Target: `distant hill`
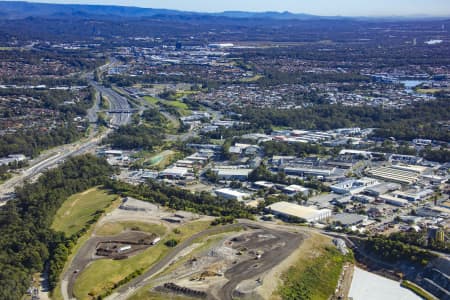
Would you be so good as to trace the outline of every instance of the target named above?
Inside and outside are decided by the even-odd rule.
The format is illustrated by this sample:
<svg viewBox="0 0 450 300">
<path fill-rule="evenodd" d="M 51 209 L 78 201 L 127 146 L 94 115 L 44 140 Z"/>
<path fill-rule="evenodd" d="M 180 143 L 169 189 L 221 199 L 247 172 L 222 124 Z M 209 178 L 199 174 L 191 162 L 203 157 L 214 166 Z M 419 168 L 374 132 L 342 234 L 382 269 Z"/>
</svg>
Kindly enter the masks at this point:
<svg viewBox="0 0 450 300">
<path fill-rule="evenodd" d="M 17 1 L 0 1 L 0 18 L 7 19 L 23 19 L 29 17 L 60 18 L 70 16 L 83 18 L 96 17 L 110 18 L 111 17 L 136 18 L 161 16 L 192 17 L 201 17 L 203 16 L 237 18 L 259 18 L 264 19 L 266 18 L 284 20 L 296 19 L 298 20 L 319 19 L 323 18 L 328 19 L 331 17 L 322 17 L 305 14 L 296 14 L 288 12 L 256 12 L 228 11 L 220 13 L 201 13 L 163 9 L 142 8 L 138 7 L 99 5 L 58 4 L 36 3 Z"/>
<path fill-rule="evenodd" d="M 389 21 L 425 19 L 447 19 L 443 17 L 433 17 L 424 15 L 408 16 L 366 17 L 321 16 L 307 14 L 286 12 L 272 12 L 274 11 L 262 12 L 228 11 L 217 13 L 204 13 L 164 9 L 159 9 L 124 6 L 102 5 L 64 4 L 39 3 L 20 1 L 0 1 L 0 20 L 8 20 L 22 19 L 33 17 L 52 19 L 60 19 L 69 17 L 76 18 L 86 18 L 107 19 L 116 20 L 117 17 L 133 19 L 140 18 L 185 19 L 207 19 L 220 18 L 258 20 L 266 19 L 277 20 L 298 20 L 302 21 L 309 20 L 366 20 Z"/>
<path fill-rule="evenodd" d="M 295 19 L 302 20 L 312 19 L 333 18 L 340 18 L 338 17 L 324 17 L 307 14 L 295 14 L 287 11 L 283 12 L 255 12 L 233 11 L 225 11 L 225 12 L 214 14 L 216 15 L 225 17 L 236 18 L 265 18 L 276 19 L 291 20 Z"/>
<path fill-rule="evenodd" d="M 54 18 L 66 16 L 115 16 L 135 18 L 138 17 L 148 17 L 157 15 L 161 15 L 181 14 L 182 12 L 172 10 L 140 8 L 136 7 L 115 6 L 97 5 L 58 4 L 36 3 L 17 1 L 0 1 L 0 12 L 2 12 L 1 16 L 11 19 L 21 19 L 29 17 L 39 17 Z"/>
</svg>

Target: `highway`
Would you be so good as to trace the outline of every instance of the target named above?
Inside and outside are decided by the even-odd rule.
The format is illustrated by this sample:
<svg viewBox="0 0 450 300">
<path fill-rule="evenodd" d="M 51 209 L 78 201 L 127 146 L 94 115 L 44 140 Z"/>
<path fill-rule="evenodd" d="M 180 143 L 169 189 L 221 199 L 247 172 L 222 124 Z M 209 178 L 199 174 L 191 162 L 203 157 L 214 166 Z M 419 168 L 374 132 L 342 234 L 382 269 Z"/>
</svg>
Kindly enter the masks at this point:
<svg viewBox="0 0 450 300">
<path fill-rule="evenodd" d="M 59 146 L 48 151 L 37 158 L 30 161 L 30 166 L 21 170 L 20 174 L 17 175 L 0 185 L 0 199 L 7 199 L 14 191 L 16 187 L 22 185 L 25 181 L 33 178 L 46 170 L 54 167 L 68 158 L 93 151 L 112 130 L 113 129 L 109 129 L 101 134 L 97 133 L 95 129 L 88 138 L 83 141 L 78 141 L 72 144 Z M 114 91 L 99 84 L 88 78 L 90 84 L 95 88 L 98 94 L 95 102 L 93 106 L 88 112 L 87 116 L 90 122 L 97 121 L 98 103 L 100 93 L 108 98 L 111 109 L 127 110 L 131 109 L 127 99 Z M 110 123 L 112 128 L 127 124 L 131 121 L 131 113 L 117 113 L 111 115 Z M 0 206 L 5 204 L 7 200 L 0 201 Z M 86 76 L 89 78 L 92 74 Z"/>
<path fill-rule="evenodd" d="M 110 88 L 105 87 L 92 80 L 89 80 L 90 85 L 94 87 L 98 93 L 106 97 L 109 102 L 110 106 L 110 110 L 122 110 L 126 111 L 131 109 L 130 105 L 127 98 L 122 96 Z M 131 113 L 116 113 L 111 114 L 110 125 L 113 127 L 117 127 L 129 123 L 131 119 Z"/>
</svg>

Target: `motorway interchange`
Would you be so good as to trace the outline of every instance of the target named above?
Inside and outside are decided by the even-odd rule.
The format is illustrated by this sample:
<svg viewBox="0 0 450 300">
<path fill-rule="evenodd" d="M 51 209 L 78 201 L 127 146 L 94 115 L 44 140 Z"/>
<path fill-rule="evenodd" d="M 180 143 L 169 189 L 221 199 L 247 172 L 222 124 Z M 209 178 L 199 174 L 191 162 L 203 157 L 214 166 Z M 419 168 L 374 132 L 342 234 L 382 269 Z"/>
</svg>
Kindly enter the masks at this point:
<svg viewBox="0 0 450 300">
<path fill-rule="evenodd" d="M 98 144 L 111 132 L 111 128 L 101 133 L 96 130 L 96 126 L 94 124 L 93 129 L 88 138 L 76 142 L 72 144 L 60 146 L 47 151 L 35 159 L 30 161 L 30 166 L 24 169 L 17 175 L 0 185 L 0 206 L 4 205 L 13 195 L 15 187 L 22 185 L 27 180 L 31 180 L 41 173 L 51 168 L 55 167 L 66 159 L 70 157 L 79 155 L 93 151 Z M 115 128 L 127 124 L 131 121 L 130 104 L 127 98 L 119 94 L 112 89 L 103 86 L 92 80 L 93 74 L 89 73 L 84 75 L 95 89 L 97 94 L 97 98 L 93 106 L 88 112 L 87 117 L 91 123 L 95 123 L 97 119 L 97 115 L 99 111 L 99 94 L 105 95 L 109 103 L 111 110 L 125 111 L 122 113 L 114 113 L 110 115 L 110 127 Z"/>
</svg>

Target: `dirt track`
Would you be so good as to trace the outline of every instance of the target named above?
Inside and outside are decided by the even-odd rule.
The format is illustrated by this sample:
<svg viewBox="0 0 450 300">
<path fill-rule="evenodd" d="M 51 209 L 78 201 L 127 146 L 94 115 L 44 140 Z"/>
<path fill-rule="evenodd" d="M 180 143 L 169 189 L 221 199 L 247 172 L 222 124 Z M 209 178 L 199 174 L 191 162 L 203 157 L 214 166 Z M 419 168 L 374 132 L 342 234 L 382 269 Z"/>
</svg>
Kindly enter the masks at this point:
<svg viewBox="0 0 450 300">
<path fill-rule="evenodd" d="M 75 256 L 70 266 L 65 275 L 63 280 L 67 283 L 67 295 L 64 295 L 70 298 L 74 298 L 73 289 L 76 279 L 83 269 L 84 270 L 88 265 L 88 264 L 95 260 L 104 258 L 105 257 L 95 256 L 95 250 L 97 245 L 102 242 L 108 242 L 112 240 L 119 240 L 125 242 L 129 241 L 132 242 L 135 240 L 135 236 L 140 237 L 143 235 L 149 235 L 144 233 L 138 234 L 133 235 L 132 233 L 129 232 L 121 234 L 111 237 L 113 236 L 92 237 L 82 246 Z"/>
<path fill-rule="evenodd" d="M 245 220 L 241 220 L 240 223 L 209 229 L 194 235 L 179 245 L 165 257 L 153 266 L 144 274 L 136 278 L 127 284 L 118 289 L 114 294 L 106 299 L 126 299 L 135 291 L 148 283 L 149 279 L 161 271 L 182 251 L 193 243 L 196 239 L 219 232 L 225 228 L 247 227 L 253 229 L 263 229 L 263 233 L 273 235 L 273 238 L 269 241 L 263 241 L 251 242 L 240 244 L 244 247 L 247 246 L 252 248 L 256 248 L 264 244 L 271 243 L 275 246 L 271 250 L 266 252 L 257 260 L 251 259 L 238 264 L 230 269 L 225 273 L 225 277 L 231 280 L 219 291 L 219 299 L 232 299 L 232 295 L 237 285 L 243 280 L 257 276 L 269 270 L 278 264 L 291 254 L 299 245 L 304 238 L 304 234 L 282 231 L 269 228 L 255 222 Z M 208 296 L 213 297 L 210 293 Z"/>
<path fill-rule="evenodd" d="M 271 250 L 264 253 L 259 260 L 248 260 L 238 264 L 226 271 L 225 276 L 229 281 L 222 287 L 218 293 L 219 299 L 224 300 L 229 300 L 233 299 L 233 294 L 237 285 L 244 280 L 255 277 L 273 268 L 289 256 L 300 244 L 304 237 L 302 234 L 298 234 L 287 232 L 264 228 L 264 233 L 273 235 L 275 238 L 271 239 L 268 241 L 254 243 L 250 242 L 243 245 L 244 247 L 255 248 L 259 247 L 264 244 L 271 243 L 275 246 Z"/>
</svg>

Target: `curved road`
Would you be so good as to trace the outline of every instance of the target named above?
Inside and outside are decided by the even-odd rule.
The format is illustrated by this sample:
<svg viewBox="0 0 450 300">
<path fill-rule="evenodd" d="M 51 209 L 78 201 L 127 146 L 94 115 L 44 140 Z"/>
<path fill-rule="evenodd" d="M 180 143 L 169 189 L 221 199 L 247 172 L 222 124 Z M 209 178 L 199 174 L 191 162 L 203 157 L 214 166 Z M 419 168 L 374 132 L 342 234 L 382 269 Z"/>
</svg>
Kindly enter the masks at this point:
<svg viewBox="0 0 450 300">
<path fill-rule="evenodd" d="M 53 167 L 60 163 L 66 158 L 82 154 L 91 151 L 100 143 L 103 138 L 111 132 L 111 130 L 107 130 L 101 136 L 95 136 L 95 132 L 86 142 L 79 142 L 79 141 L 69 145 L 64 145 L 54 148 L 55 154 L 47 158 L 40 158 L 36 159 L 37 163 L 23 170 L 22 173 L 12 178 L 0 185 L 0 199 L 14 192 L 16 186 L 22 185 L 24 181 L 30 179 L 49 168 Z M 90 84 L 95 88 L 97 92 L 107 96 L 112 109 L 130 109 L 130 105 L 127 99 L 111 89 L 102 86 L 92 80 L 89 80 Z M 113 114 L 111 120 L 111 125 L 116 126 L 125 125 L 131 121 L 131 113 L 122 113 L 118 114 Z M 96 113 L 95 107 L 98 106 L 97 100 L 93 107 L 89 112 L 88 116 L 91 121 Z M 7 201 L 2 201 L 0 205 L 4 205 Z"/>
<path fill-rule="evenodd" d="M 295 251 L 303 239 L 305 237 L 301 234 L 296 234 L 288 232 L 271 229 L 264 227 L 264 231 L 277 237 L 275 241 L 271 240 L 269 242 L 277 246 L 262 254 L 261 258 L 257 260 L 248 260 L 234 266 L 226 271 L 225 276 L 229 281 L 219 290 L 218 295 L 220 300 L 233 300 L 233 294 L 238 284 L 247 279 L 253 278 L 273 268 L 287 258 L 291 253 Z M 261 246 L 268 243 L 267 241 L 263 242 L 260 242 Z"/>
<path fill-rule="evenodd" d="M 254 269 L 248 268 L 257 262 L 261 264 L 258 270 L 259 274 L 264 272 L 272 268 L 291 254 L 298 246 L 304 235 L 272 229 L 252 221 L 246 220 L 239 220 L 239 223 L 226 225 L 219 227 L 206 230 L 198 233 L 192 236 L 174 248 L 171 252 L 158 262 L 151 267 L 147 272 L 138 277 L 121 287 L 113 294 L 106 299 L 123 300 L 128 298 L 133 292 L 147 284 L 149 279 L 161 271 L 164 270 L 177 255 L 192 244 L 197 239 L 209 235 L 220 232 L 224 229 L 243 227 L 255 229 L 263 229 L 274 235 L 279 239 L 285 241 L 282 249 L 278 248 L 263 255 L 259 261 L 252 260 L 241 263 L 229 270 L 225 275 L 233 274 L 231 280 L 225 285 L 220 294 L 220 299 L 232 299 L 232 294 L 238 283 L 245 279 L 255 276 Z M 235 275 L 236 271 L 241 273 Z"/>
</svg>

